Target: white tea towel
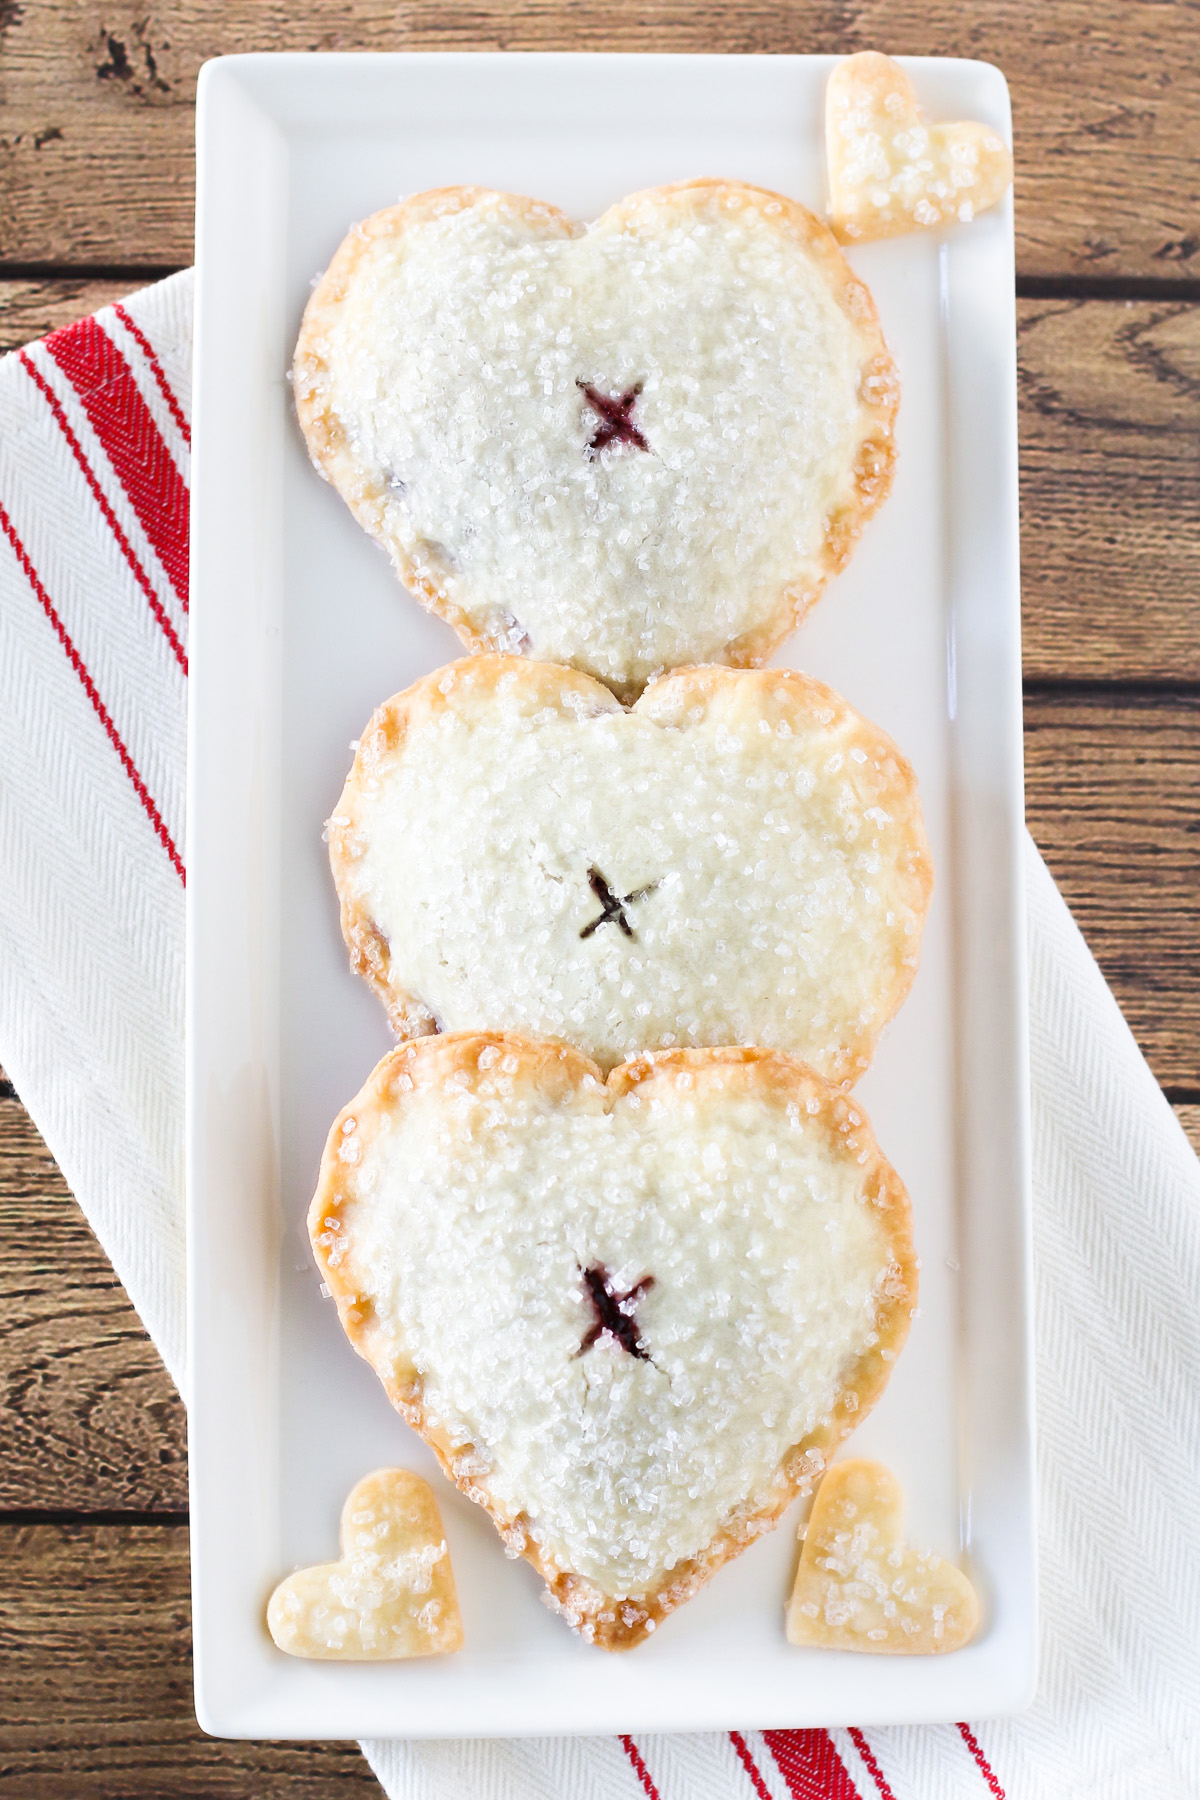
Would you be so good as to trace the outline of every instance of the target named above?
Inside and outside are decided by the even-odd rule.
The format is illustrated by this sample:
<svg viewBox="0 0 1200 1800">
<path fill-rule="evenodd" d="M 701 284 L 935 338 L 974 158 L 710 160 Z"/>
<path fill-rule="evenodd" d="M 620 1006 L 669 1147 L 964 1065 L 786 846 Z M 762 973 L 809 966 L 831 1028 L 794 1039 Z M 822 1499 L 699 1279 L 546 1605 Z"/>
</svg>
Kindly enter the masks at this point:
<svg viewBox="0 0 1200 1800">
<path fill-rule="evenodd" d="M 1043 1646 L 1039 1699 L 1022 1719 L 974 1726 L 364 1745 L 392 1800 L 910 1800 L 1194 1800 L 1200 1792 L 1200 1169 L 1032 843 L 1026 865 L 1030 928 Z M 0 362 L 0 1055 L 177 1381 L 183 1380 L 182 1072 L 183 834 L 190 277 L 183 274 Z"/>
</svg>

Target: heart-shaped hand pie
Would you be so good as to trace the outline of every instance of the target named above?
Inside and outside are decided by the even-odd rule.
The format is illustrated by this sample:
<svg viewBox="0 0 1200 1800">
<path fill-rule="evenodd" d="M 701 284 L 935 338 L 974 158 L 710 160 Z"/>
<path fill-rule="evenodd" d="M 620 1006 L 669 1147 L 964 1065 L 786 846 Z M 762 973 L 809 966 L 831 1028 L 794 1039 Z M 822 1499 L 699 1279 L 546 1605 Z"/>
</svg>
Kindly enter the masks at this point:
<svg viewBox="0 0 1200 1800">
<path fill-rule="evenodd" d="M 757 1050 L 673 1051 L 622 1065 L 604 1082 L 597 1067 L 570 1047 L 498 1034 L 459 1035 L 406 1044 L 386 1057 L 332 1127 L 308 1221 L 314 1251 L 349 1338 L 464 1492 L 487 1508 L 509 1548 L 541 1571 L 557 1609 L 590 1640 L 612 1650 L 632 1646 L 777 1518 L 879 1396 L 906 1335 L 917 1288 L 908 1198 L 854 1101 L 790 1057 Z"/>
<path fill-rule="evenodd" d="M 308 302 L 293 377 L 297 411 L 314 461 L 343 495 L 360 523 L 390 551 L 402 580 L 475 649 L 511 650 L 584 668 L 628 694 L 664 668 L 700 661 L 762 662 L 846 559 L 862 524 L 890 487 L 897 380 L 867 291 L 850 271 L 826 226 L 794 201 L 740 184 L 700 181 L 634 194 L 585 227 L 551 206 L 479 188 L 438 189 L 371 217 L 349 234 Z"/>
<path fill-rule="evenodd" d="M 516 658 L 475 657 L 439 670 L 381 707 L 367 728 L 329 830 L 331 859 L 353 965 L 381 992 L 399 1034 L 493 1027 L 567 1039 L 607 1066 L 646 1048 L 748 1042 L 797 1054 L 835 1082 L 856 1078 L 913 980 L 932 875 L 913 772 L 893 743 L 826 687 L 794 671 L 682 670 L 658 679 L 628 713 L 602 685 L 577 672 Z"/>
<path fill-rule="evenodd" d="M 831 74 L 826 97 L 826 144 L 829 190 L 829 218 L 835 235 L 844 242 L 873 239 L 970 220 L 1000 199 L 1013 179 L 1012 154 L 994 131 L 973 121 L 931 126 L 924 121 L 908 77 L 892 59 L 872 51 L 845 58 Z"/>
<path fill-rule="evenodd" d="M 454 1651 L 462 1646 L 462 1631 L 454 1580 L 438 1507 L 426 1482 L 405 1469 L 378 1470 L 355 1485 L 343 1508 L 341 1524 L 342 1560 L 295 1571 L 275 1588 L 268 1606 L 268 1626 L 277 1647 L 291 1655 L 310 1659 L 365 1660 L 405 1659 Z"/>
<path fill-rule="evenodd" d="M 835 1464 L 824 1477 L 814 1500 L 787 1615 L 787 1637 L 792 1644 L 879 1653 L 933 1654 L 965 1646 L 978 1628 L 981 1607 L 972 1584 L 958 1568 L 931 1552 L 913 1550 L 902 1542 L 903 1496 L 897 1479 L 884 1465 L 861 1459 Z"/>
</svg>

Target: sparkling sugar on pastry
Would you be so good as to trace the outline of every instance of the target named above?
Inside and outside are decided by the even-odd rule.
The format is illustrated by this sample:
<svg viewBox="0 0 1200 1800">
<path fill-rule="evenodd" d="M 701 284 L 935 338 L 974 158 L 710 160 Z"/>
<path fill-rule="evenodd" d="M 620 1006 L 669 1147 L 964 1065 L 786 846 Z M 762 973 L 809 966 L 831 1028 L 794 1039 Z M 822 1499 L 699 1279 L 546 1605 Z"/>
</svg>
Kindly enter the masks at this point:
<svg viewBox="0 0 1200 1800">
<path fill-rule="evenodd" d="M 344 1504 L 341 1523 L 341 1560 L 297 1570 L 276 1587 L 268 1604 L 268 1627 L 277 1646 L 287 1654 L 308 1659 L 361 1661 L 406 1659 L 455 1651 L 462 1646 L 462 1630 L 455 1585 L 438 1507 L 427 1483 L 406 1469 L 377 1470 L 356 1484 Z"/>
<path fill-rule="evenodd" d="M 677 1051 L 628 1062 L 608 1077 L 571 1047 L 497 1033 L 424 1038 L 386 1056 L 332 1127 L 308 1221 L 315 1254 L 348 1336 L 461 1489 L 488 1510 L 512 1555 L 524 1555 L 545 1578 L 553 1606 L 590 1641 L 612 1650 L 633 1646 L 727 1561 L 773 1525 L 880 1395 L 906 1334 L 917 1291 L 908 1197 L 855 1102 L 791 1057 L 755 1050 Z"/>
<path fill-rule="evenodd" d="M 971 1582 L 959 1569 L 933 1552 L 913 1549 L 902 1541 L 903 1497 L 899 1482 L 886 1466 L 862 1459 L 836 1463 L 823 1478 L 814 1501 L 787 1615 L 787 1640 L 796 1645 L 875 1653 L 932 1654 L 958 1650 L 973 1637 L 980 1621 L 980 1603 Z"/>
<path fill-rule="evenodd" d="M 601 684 L 575 671 L 507 656 L 468 658 L 428 676 L 380 708 L 367 728 L 329 827 L 331 859 L 352 963 L 383 997 L 399 1034 L 496 1027 L 570 1040 L 606 1067 L 643 1049 L 749 1042 L 798 1054 L 833 1081 L 853 1081 L 868 1064 L 879 1032 L 903 1001 L 915 972 L 933 876 L 913 772 L 895 745 L 831 690 L 793 670 L 685 669 L 657 679 L 629 712 Z"/>
<path fill-rule="evenodd" d="M 925 121 L 908 77 L 895 61 L 879 53 L 865 52 L 843 59 L 832 72 L 826 94 L 826 149 L 829 190 L 829 219 L 836 237 L 847 243 L 967 222 L 999 201 L 1012 181 L 1012 154 L 993 130 L 972 121 L 933 126 Z"/>
<path fill-rule="evenodd" d="M 549 205 L 472 186 L 420 194 L 355 226 L 309 300 L 295 356 L 295 405 L 314 461 L 338 489 L 360 523 L 389 550 L 402 580 L 476 649 L 514 651 L 583 668 L 628 694 L 664 668 L 701 661 L 762 662 L 847 558 L 863 522 L 890 488 L 897 382 L 868 291 L 850 271 L 826 226 L 795 201 L 738 183 L 699 181 L 634 194 L 585 227 Z"/>
</svg>

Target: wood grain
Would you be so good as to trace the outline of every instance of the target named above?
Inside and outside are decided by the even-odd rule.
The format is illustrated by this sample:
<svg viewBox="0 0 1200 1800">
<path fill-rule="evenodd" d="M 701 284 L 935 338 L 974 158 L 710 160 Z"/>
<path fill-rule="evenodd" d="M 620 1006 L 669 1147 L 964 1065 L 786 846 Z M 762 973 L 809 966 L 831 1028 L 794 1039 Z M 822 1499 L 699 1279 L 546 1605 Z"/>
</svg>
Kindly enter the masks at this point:
<svg viewBox="0 0 1200 1800">
<path fill-rule="evenodd" d="M 1200 888 L 1200 695 L 1150 692 L 1128 694 L 1036 693 L 1025 703 L 1026 801 L 1028 824 L 1157 1077 L 1165 1086 L 1200 1090 L 1200 930 L 1197 899 Z"/>
<path fill-rule="evenodd" d="M 11 351 L 30 341 L 127 296 L 139 283 L 130 279 L 98 280 L 85 278 L 59 279 L 0 280 L 0 354 Z"/>
<path fill-rule="evenodd" d="M 1173 1109 L 1183 1128 L 1194 1150 L 1200 1157 L 1200 1104 L 1176 1104 Z"/>
<path fill-rule="evenodd" d="M 1019 267 L 1023 275 L 1187 279 L 1200 276 L 1200 160 L 1195 153 L 1195 121 L 1200 108 L 1200 23 L 1193 0 L 1122 0 L 1099 9 L 1089 0 L 927 0 L 753 0 L 740 7 L 653 0 L 427 0 L 401 6 L 358 0 L 337 7 L 260 5 L 256 0 L 176 0 L 151 10 L 119 0 L 101 12 L 61 0 L 22 5 L 0 5 L 0 53 L 5 105 L 0 150 L 0 259 L 11 263 L 179 265 L 191 260 L 193 184 L 192 112 L 198 67 L 209 55 L 248 50 L 547 49 L 843 53 L 864 48 L 981 58 L 998 64 L 1009 77 L 1015 112 Z"/>
<path fill-rule="evenodd" d="M 187 1526 L 92 1523 L 13 1525 L 0 1522 L 0 1749 L 0 1782 L 6 1800 L 125 1800 L 132 1794 L 226 1800 L 325 1800 L 325 1796 L 379 1795 L 379 1788 L 355 1745 L 232 1743 L 205 1738 L 196 1723 L 192 1706 Z"/>
<path fill-rule="evenodd" d="M 1175 304 L 1023 301 L 1018 303 L 1024 667 L 1027 679 L 1200 680 L 1200 306 Z"/>
<path fill-rule="evenodd" d="M 112 1270 L 19 1100 L 0 1099 L 0 1509 L 179 1511 L 187 1507 L 186 1430 L 184 1408 Z"/>
</svg>

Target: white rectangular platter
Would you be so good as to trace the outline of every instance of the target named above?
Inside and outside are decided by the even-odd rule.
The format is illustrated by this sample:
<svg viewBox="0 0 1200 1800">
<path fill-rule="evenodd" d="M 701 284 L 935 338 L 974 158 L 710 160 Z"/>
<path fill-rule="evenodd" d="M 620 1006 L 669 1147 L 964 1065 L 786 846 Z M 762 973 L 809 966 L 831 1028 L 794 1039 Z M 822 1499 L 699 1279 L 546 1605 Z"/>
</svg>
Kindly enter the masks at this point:
<svg viewBox="0 0 1200 1800">
<path fill-rule="evenodd" d="M 823 207 L 822 100 L 831 58 L 440 55 L 231 57 L 206 66 L 200 84 L 189 874 L 189 1169 L 193 1594 L 197 1714 L 209 1732 L 244 1737 L 504 1735 L 943 1721 L 1019 1710 L 1032 1696 L 1035 1644 L 1025 972 L 1019 863 L 1022 807 L 1012 202 L 946 238 L 910 237 L 854 250 L 850 259 L 872 288 L 903 382 L 897 483 L 851 563 L 780 657 L 826 679 L 895 736 L 917 767 L 939 878 L 919 978 L 860 1090 L 883 1148 L 910 1188 L 922 1268 L 921 1310 L 889 1390 L 853 1446 L 890 1464 L 904 1481 L 912 1539 L 964 1560 L 984 1596 L 985 1626 L 971 1647 L 940 1660 L 795 1651 L 782 1635 L 799 1508 L 631 1655 L 611 1656 L 581 1643 L 543 1607 L 531 1568 L 505 1559 L 487 1517 L 454 1491 L 347 1344 L 315 1274 L 303 1224 L 328 1124 L 390 1043 L 379 1003 L 348 971 L 322 837 L 357 738 L 376 703 L 460 652 L 455 637 L 400 590 L 384 558 L 308 466 L 285 378 L 304 300 L 350 223 L 410 191 L 467 182 L 530 194 L 589 218 L 630 190 L 699 175 L 739 178 Z M 443 1512 L 464 1615 L 465 1649 L 451 1658 L 395 1665 L 304 1663 L 276 1652 L 263 1623 L 268 1592 L 287 1570 L 334 1556 L 340 1503 L 361 1474 L 394 1463 L 429 1475 Z M 977 117 L 1010 136 L 1007 88 L 997 71 L 979 63 L 917 59 L 908 67 L 934 118 Z"/>
</svg>

